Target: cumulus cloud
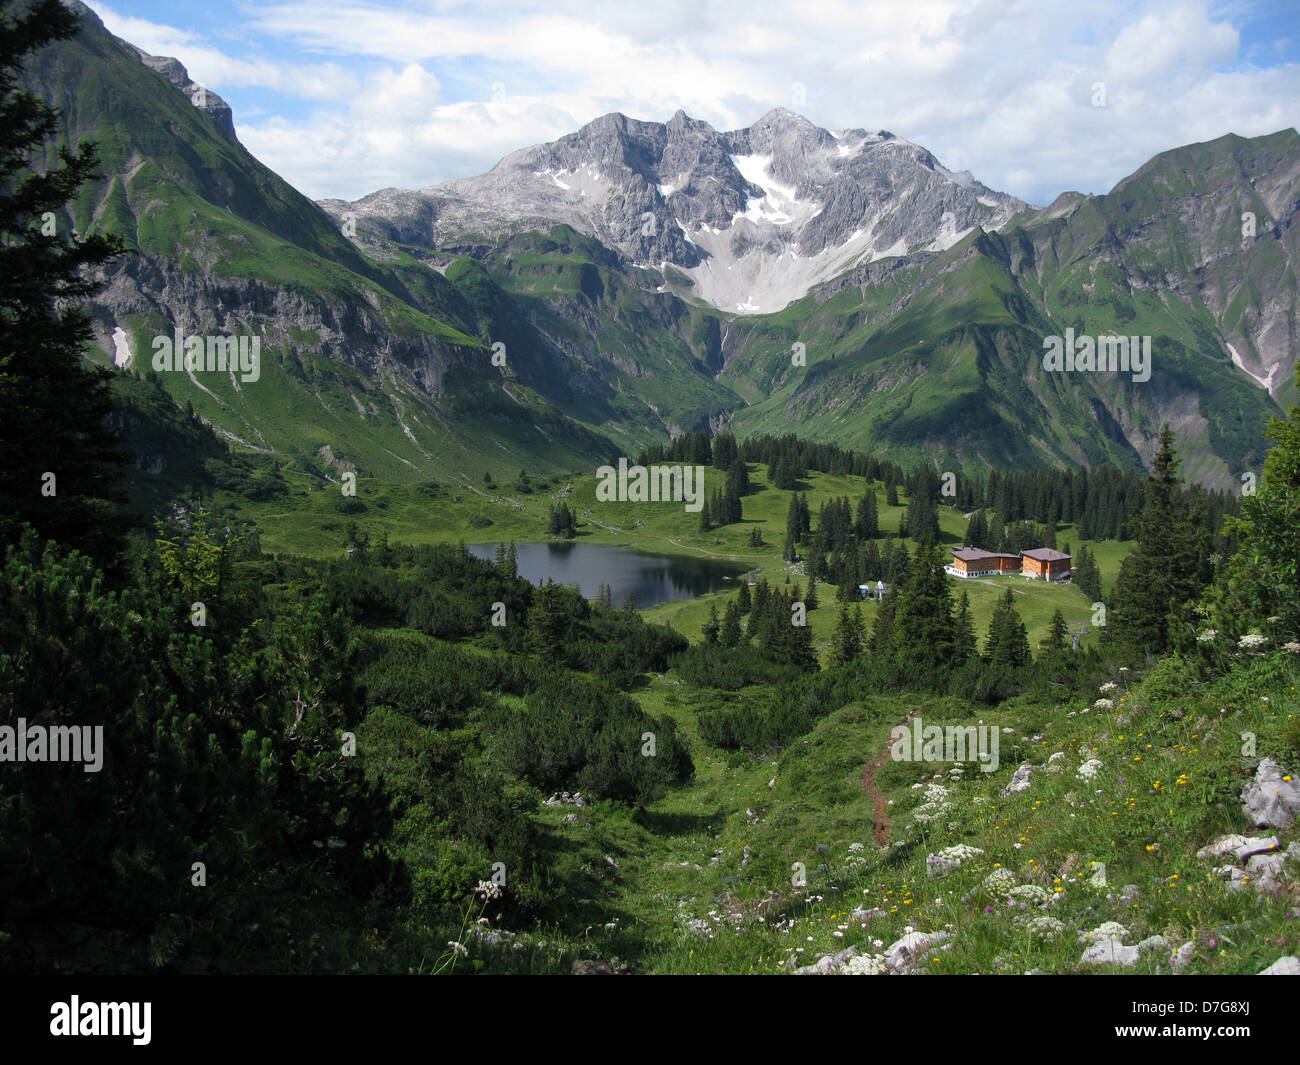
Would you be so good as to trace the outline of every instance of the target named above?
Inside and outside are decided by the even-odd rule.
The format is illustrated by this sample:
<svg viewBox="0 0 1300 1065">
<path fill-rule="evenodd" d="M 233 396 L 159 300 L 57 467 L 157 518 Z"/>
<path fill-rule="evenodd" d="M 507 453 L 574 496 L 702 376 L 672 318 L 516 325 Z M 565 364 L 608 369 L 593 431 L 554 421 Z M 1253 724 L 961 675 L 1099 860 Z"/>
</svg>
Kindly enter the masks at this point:
<svg viewBox="0 0 1300 1065">
<path fill-rule="evenodd" d="M 176 54 L 204 83 L 231 98 L 240 137 L 260 158 L 309 195 L 355 198 L 386 185 L 415 188 L 484 171 L 514 149 L 563 135 L 609 110 L 663 122 L 680 108 L 725 130 L 747 125 L 773 106 L 785 106 L 828 128 L 885 128 L 925 145 L 948 165 L 1033 202 L 1046 203 L 1066 189 L 1102 192 L 1161 150 L 1231 132 L 1252 136 L 1296 125 L 1300 107 L 1300 64 L 1275 59 L 1267 66 L 1245 59 L 1242 28 L 1252 9 L 1178 0 L 1144 3 L 1096 0 L 1046 6 L 1029 0 L 800 0 L 759 6 L 748 0 L 662 0 L 652 5 L 605 0 L 445 0 L 417 5 L 353 0 L 287 0 L 246 10 L 240 29 L 268 53 L 294 57 L 283 65 L 223 54 L 198 34 L 125 18 L 109 28 L 156 54 Z M 246 84 L 320 102 L 309 111 L 241 117 L 237 88 Z"/>
</svg>

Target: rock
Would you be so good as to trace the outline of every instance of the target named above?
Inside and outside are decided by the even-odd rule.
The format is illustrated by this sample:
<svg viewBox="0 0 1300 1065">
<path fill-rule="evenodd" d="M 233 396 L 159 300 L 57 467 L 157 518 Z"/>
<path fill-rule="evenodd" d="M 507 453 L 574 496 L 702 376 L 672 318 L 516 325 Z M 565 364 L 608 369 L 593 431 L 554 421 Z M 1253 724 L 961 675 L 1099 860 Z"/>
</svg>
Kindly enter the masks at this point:
<svg viewBox="0 0 1300 1065">
<path fill-rule="evenodd" d="M 1294 779 L 1287 781 L 1282 780 L 1284 773 L 1275 761 L 1266 757 L 1258 765 L 1254 779 L 1244 786 L 1241 798 L 1245 813 L 1251 823 L 1259 827 L 1288 828 L 1300 813 L 1300 787 Z"/>
<path fill-rule="evenodd" d="M 1246 861 L 1254 856 L 1273 853 L 1279 849 L 1279 842 L 1276 836 L 1251 838 L 1234 850 L 1234 854 L 1238 862 Z"/>
<path fill-rule="evenodd" d="M 1107 886 L 1106 869 L 1104 863 L 1097 863 L 1089 879 L 1089 884 L 1094 887 L 1103 887 Z"/>
<path fill-rule="evenodd" d="M 836 953 L 819 957 L 815 963 L 794 969 L 794 975 L 830 975 L 839 972 L 842 966 L 856 955 L 856 948 L 849 947 Z"/>
<path fill-rule="evenodd" d="M 951 933 L 942 930 L 931 933 L 912 932 L 903 936 L 888 947 L 885 953 L 885 962 L 889 969 L 899 971 L 907 968 L 922 954 L 927 951 L 934 945 L 950 937 Z"/>
<path fill-rule="evenodd" d="M 859 923 L 886 916 L 886 911 L 880 908 L 873 907 L 869 909 L 857 908 L 851 913 L 850 917 L 853 922 Z"/>
<path fill-rule="evenodd" d="M 1300 958 L 1293 956 L 1285 956 L 1280 958 L 1261 972 L 1257 975 L 1300 975 Z"/>
<path fill-rule="evenodd" d="M 1126 967 L 1130 967 L 1136 964 L 1139 958 L 1139 948 L 1126 946 L 1118 939 L 1107 935 L 1095 941 L 1085 951 L 1081 958 L 1081 962 L 1087 964 L 1116 964 Z"/>
<path fill-rule="evenodd" d="M 1001 795 L 1005 797 L 1026 790 L 1030 787 L 1030 778 L 1032 767 L 1027 763 L 1022 765 L 1016 770 L 1007 786 L 1001 791 Z"/>
<path fill-rule="evenodd" d="M 1169 944 L 1165 937 L 1157 934 L 1140 941 L 1137 945 L 1138 954 L 1144 954 L 1158 952 L 1162 954 L 1167 953 L 1169 949 Z"/>
<path fill-rule="evenodd" d="M 1195 856 L 1199 859 L 1217 859 L 1236 853 L 1239 849 L 1250 845 L 1252 841 L 1250 837 L 1237 834 L 1231 834 L 1218 837 L 1209 844 L 1199 850 Z"/>
<path fill-rule="evenodd" d="M 1181 974 L 1190 963 L 1194 955 L 1195 947 L 1191 940 L 1181 945 L 1174 954 L 1171 960 L 1172 971 L 1176 974 Z"/>
</svg>

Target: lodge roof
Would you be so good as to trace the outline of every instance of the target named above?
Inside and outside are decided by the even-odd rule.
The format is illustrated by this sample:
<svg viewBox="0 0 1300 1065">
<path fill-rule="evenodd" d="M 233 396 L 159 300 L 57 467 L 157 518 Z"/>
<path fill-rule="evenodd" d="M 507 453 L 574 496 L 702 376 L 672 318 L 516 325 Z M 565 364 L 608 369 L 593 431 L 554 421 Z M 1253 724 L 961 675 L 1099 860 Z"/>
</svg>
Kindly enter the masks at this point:
<svg viewBox="0 0 1300 1065">
<path fill-rule="evenodd" d="M 1000 558 L 1019 559 L 1018 555 L 1007 553 L 996 553 L 973 547 L 953 548 L 953 558 L 967 562 Z"/>
<path fill-rule="evenodd" d="M 1039 561 L 1049 562 L 1054 561 L 1069 560 L 1072 556 L 1054 549 L 1046 548 L 1037 548 L 1021 552 L 1024 556 L 1033 558 Z"/>
</svg>

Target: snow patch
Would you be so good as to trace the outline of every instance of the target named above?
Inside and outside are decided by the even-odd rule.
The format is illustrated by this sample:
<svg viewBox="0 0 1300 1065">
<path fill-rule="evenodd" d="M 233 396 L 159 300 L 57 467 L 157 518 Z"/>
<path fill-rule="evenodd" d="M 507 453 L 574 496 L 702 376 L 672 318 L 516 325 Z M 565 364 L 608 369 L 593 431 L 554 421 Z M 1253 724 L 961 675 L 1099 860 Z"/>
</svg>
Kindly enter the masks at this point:
<svg viewBox="0 0 1300 1065">
<path fill-rule="evenodd" d="M 1274 387 L 1276 378 L 1281 368 L 1281 364 L 1274 366 L 1266 376 L 1260 376 L 1249 369 L 1235 347 L 1230 343 L 1225 342 L 1231 357 L 1232 362 L 1262 387 L 1271 393 Z"/>
<path fill-rule="evenodd" d="M 130 347 L 129 339 L 123 329 L 119 325 L 115 330 L 112 337 L 115 346 L 114 365 L 123 369 L 130 368 L 134 357 Z"/>
</svg>

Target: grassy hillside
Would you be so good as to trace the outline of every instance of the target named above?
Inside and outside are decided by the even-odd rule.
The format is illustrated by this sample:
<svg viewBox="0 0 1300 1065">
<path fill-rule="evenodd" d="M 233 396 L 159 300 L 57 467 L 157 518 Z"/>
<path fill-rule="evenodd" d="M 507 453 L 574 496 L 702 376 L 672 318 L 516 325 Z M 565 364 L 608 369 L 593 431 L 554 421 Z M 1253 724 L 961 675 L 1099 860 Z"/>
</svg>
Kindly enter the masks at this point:
<svg viewBox="0 0 1300 1065">
<path fill-rule="evenodd" d="M 352 521 L 376 543 L 384 534 L 394 543 L 545 541 L 549 507 L 562 500 L 578 514 L 578 542 L 611 544 L 663 554 L 715 558 L 751 566 L 751 580 L 761 575 L 773 584 L 806 583 L 803 563 L 788 564 L 780 558 L 790 494 L 770 487 L 764 467 L 749 464 L 753 491 L 743 500 L 744 521 L 701 534 L 697 516 L 678 503 L 601 502 L 595 498 L 595 473 L 532 480 L 526 493 L 519 481 L 487 487 L 477 471 L 447 485 L 391 485 L 361 477 L 356 498 L 365 509 L 346 514 L 339 512 L 340 489 L 288 472 L 289 495 L 262 504 L 228 497 L 232 510 L 260 526 L 265 551 L 325 558 L 340 555 L 347 524 Z M 981 642 L 996 600 L 1011 587 L 1033 646 L 1045 635 L 1053 612 L 1059 608 L 1068 621 L 1091 618 L 1091 602 L 1071 585 L 1051 585 L 1011 575 L 986 579 L 950 580 L 954 599 L 967 590 Z M 721 592 L 649 608 L 643 612 L 648 621 L 664 623 L 696 641 L 712 604 L 722 608 L 729 593 Z M 812 472 L 804 480 L 809 506 L 815 516 L 824 501 L 847 496 L 854 505 L 869 485 L 864 478 Z M 1131 543 L 1077 540 L 1073 526 L 1063 526 L 1057 538 L 1076 552 L 1085 542 L 1095 554 L 1108 590 Z M 824 651 L 837 616 L 836 586 L 819 584 L 820 606 L 808 615 L 816 646 Z M 952 507 L 939 507 L 944 544 L 961 545 L 966 523 L 964 515 Z M 889 507 L 882 484 L 874 482 L 881 531 L 897 528 L 908 501 Z M 879 605 L 871 601 L 860 604 L 868 627 Z M 719 471 L 706 470 L 706 486 L 722 482 Z M 749 535 L 757 527 L 765 546 L 752 547 Z M 1095 631 L 1084 638 L 1084 645 L 1095 639 Z"/>
</svg>

